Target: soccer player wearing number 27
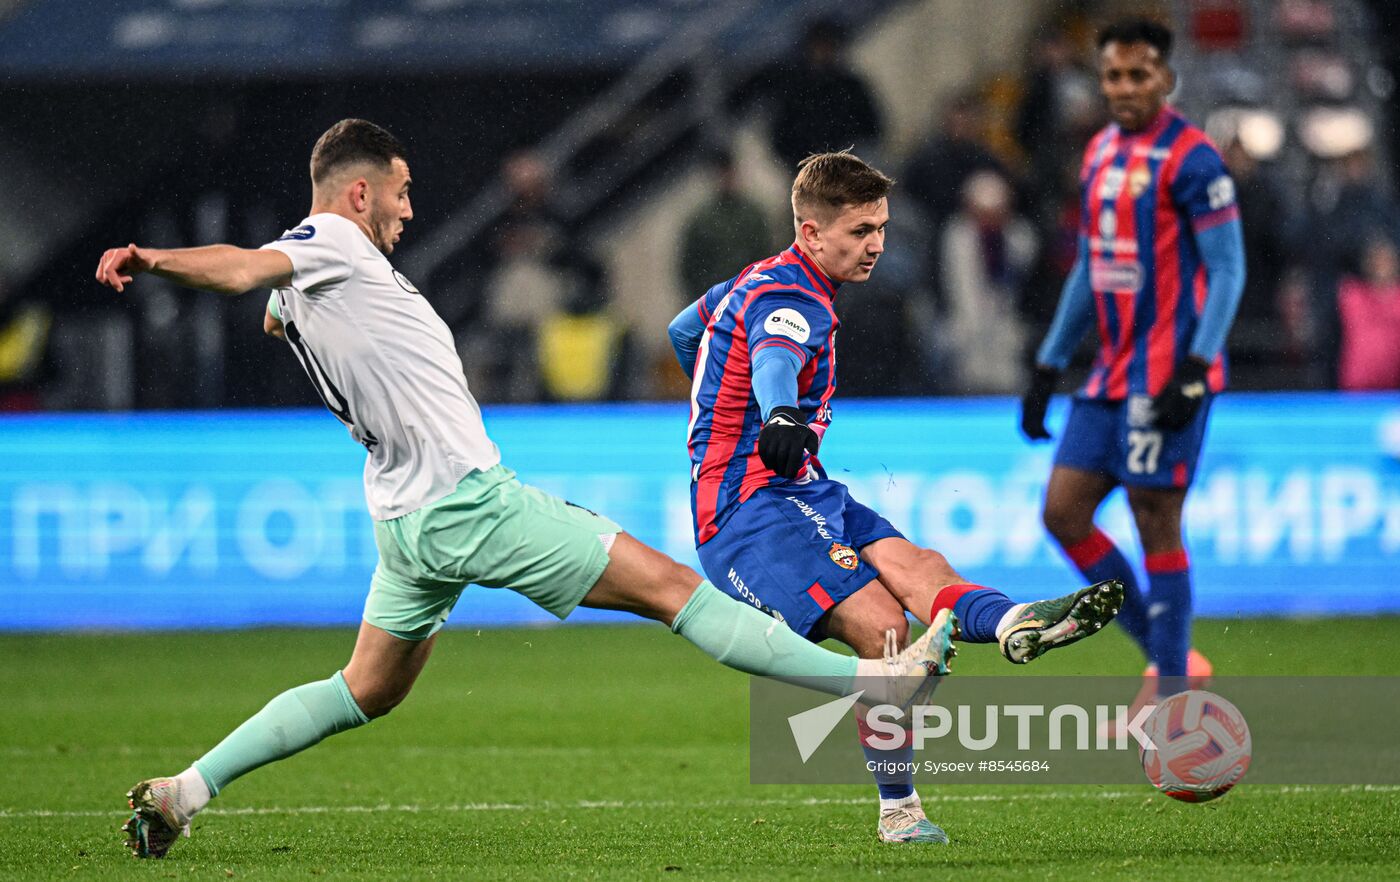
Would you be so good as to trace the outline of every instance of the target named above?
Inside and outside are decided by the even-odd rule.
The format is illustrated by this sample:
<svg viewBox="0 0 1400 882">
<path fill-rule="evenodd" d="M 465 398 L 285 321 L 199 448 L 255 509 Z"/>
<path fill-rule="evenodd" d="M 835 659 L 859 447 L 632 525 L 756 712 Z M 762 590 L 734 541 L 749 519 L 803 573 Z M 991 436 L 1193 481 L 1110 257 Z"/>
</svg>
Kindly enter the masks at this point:
<svg viewBox="0 0 1400 882">
<path fill-rule="evenodd" d="M 336 124 L 321 137 L 311 153 L 312 215 L 274 242 L 254 251 L 226 245 L 170 250 L 126 246 L 103 253 L 96 278 L 119 292 L 143 271 L 186 285 L 232 295 L 272 287 L 263 330 L 288 341 L 326 404 L 368 453 L 363 479 L 379 556 L 350 663 L 329 678 L 283 692 L 178 776 L 142 781 L 127 795 L 134 813 L 125 825 L 128 846 L 137 857 L 162 857 L 197 812 L 237 777 L 390 712 L 408 693 L 466 583 L 517 591 L 562 619 L 579 605 L 624 610 L 661 621 L 717 660 L 738 670 L 802 681 L 842 696 L 862 689 L 901 706 L 947 668 L 949 630 L 935 631 L 894 659 L 859 660 L 822 650 L 748 605 L 728 598 L 698 574 L 635 540 L 608 519 L 521 484 L 503 464 L 467 388 L 451 334 L 425 298 L 387 260 L 412 212 L 405 150 L 391 134 L 370 122 L 350 119 Z"/>
<path fill-rule="evenodd" d="M 669 334 L 681 365 L 693 378 L 689 444 L 692 466 L 692 499 L 698 554 L 707 574 L 722 590 L 779 619 L 814 642 L 833 636 L 869 659 L 898 650 L 908 635 L 907 611 L 929 624 L 953 614 L 961 640 L 999 643 L 1006 658 L 1018 664 L 1093 633 L 1110 620 L 1120 604 L 1122 587 L 1111 579 L 1056 599 L 1018 605 L 997 590 L 967 583 L 939 552 L 914 546 L 882 516 L 852 498 L 844 484 L 828 479 L 816 454 L 831 420 L 830 400 L 836 388 L 834 299 L 840 285 L 868 280 L 883 250 L 890 179 L 848 152 L 819 154 L 804 160 L 791 190 L 796 241 L 787 251 L 752 265 L 709 291 L 672 321 Z M 858 717 L 860 738 L 880 793 L 879 838 L 889 842 L 947 842 L 946 834 L 926 818 L 908 772 L 913 756 L 909 737 L 892 749 Z"/>
<path fill-rule="evenodd" d="M 1049 439 L 1043 418 L 1057 378 L 1096 316 L 1102 345 L 1089 379 L 1074 401 L 1046 491 L 1043 523 L 1086 579 L 1116 578 L 1128 588 L 1119 621 L 1151 662 L 1139 702 L 1181 690 L 1186 676 L 1197 682 L 1210 675 L 1208 660 L 1190 648 L 1191 588 L 1181 515 L 1204 437 L 1212 395 L 1224 388 L 1223 346 L 1244 286 L 1243 243 L 1233 183 L 1215 146 L 1165 102 L 1175 80 L 1168 63 L 1172 34 L 1152 21 L 1130 20 L 1107 27 L 1098 39 L 1100 84 L 1114 121 L 1089 142 L 1081 171 L 1082 219 L 1078 258 L 1066 282 L 1052 326 L 1038 353 L 1035 378 L 1022 403 L 1022 430 L 1032 440 Z M 1093 521 L 1102 500 L 1118 485 L 1124 486 L 1145 554 L 1149 591 L 1145 598 L 1125 557 Z"/>
</svg>

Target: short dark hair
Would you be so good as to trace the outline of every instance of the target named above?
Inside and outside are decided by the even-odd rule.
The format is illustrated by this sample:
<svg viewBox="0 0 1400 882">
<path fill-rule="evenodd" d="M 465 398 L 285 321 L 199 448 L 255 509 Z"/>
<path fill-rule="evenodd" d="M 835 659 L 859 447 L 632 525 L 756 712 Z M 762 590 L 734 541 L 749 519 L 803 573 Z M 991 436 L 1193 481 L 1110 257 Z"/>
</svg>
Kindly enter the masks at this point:
<svg viewBox="0 0 1400 882">
<path fill-rule="evenodd" d="M 799 170 L 792 187 L 792 200 L 795 214 L 800 221 L 817 212 L 825 220 L 851 205 L 860 206 L 876 202 L 888 195 L 894 181 L 847 150 L 810 155 L 799 163 Z"/>
<path fill-rule="evenodd" d="M 1157 50 L 1162 61 L 1168 61 L 1173 45 L 1173 33 L 1169 27 L 1156 20 L 1145 18 L 1132 18 L 1117 21 L 1105 27 L 1099 34 L 1097 40 L 1097 47 L 1101 52 L 1111 41 L 1123 44 L 1146 43 Z"/>
<path fill-rule="evenodd" d="M 311 153 L 310 167 L 313 184 L 324 183 L 336 169 L 355 163 L 367 162 L 387 169 L 395 158 L 406 159 L 406 151 L 402 143 L 382 127 L 363 119 L 347 118 L 336 123 L 320 136 Z"/>
</svg>

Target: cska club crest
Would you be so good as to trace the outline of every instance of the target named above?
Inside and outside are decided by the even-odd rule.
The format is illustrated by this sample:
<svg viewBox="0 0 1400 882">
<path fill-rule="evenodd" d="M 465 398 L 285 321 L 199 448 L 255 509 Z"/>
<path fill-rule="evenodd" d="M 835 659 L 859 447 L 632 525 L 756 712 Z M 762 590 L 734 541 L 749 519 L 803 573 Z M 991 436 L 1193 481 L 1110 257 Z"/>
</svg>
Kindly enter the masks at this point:
<svg viewBox="0 0 1400 882">
<path fill-rule="evenodd" d="M 1137 167 L 1128 177 L 1128 189 L 1131 197 L 1135 199 L 1141 196 L 1146 190 L 1151 182 L 1151 173 L 1146 167 Z"/>
<path fill-rule="evenodd" d="M 829 551 L 830 559 L 841 568 L 852 571 L 857 568 L 859 559 L 857 554 L 851 547 L 837 543 L 833 543 Z"/>
</svg>

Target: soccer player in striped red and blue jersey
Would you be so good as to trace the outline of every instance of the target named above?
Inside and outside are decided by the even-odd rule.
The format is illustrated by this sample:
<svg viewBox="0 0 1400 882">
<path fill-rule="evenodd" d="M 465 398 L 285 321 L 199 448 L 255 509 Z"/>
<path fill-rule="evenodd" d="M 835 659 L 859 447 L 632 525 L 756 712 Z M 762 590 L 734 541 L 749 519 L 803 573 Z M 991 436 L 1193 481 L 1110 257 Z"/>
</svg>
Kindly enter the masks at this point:
<svg viewBox="0 0 1400 882">
<path fill-rule="evenodd" d="M 891 180 L 848 152 L 813 155 L 802 163 L 792 189 L 796 241 L 788 250 L 746 268 L 734 278 L 715 286 L 671 322 L 670 335 L 681 365 L 693 379 L 689 436 L 694 524 L 701 565 L 721 589 L 785 622 L 792 630 L 815 641 L 833 636 L 870 659 L 898 649 L 908 636 L 906 609 L 927 624 L 948 609 L 956 616 L 961 640 L 999 643 L 1006 658 L 1019 663 L 1093 633 L 1112 618 L 1120 603 L 1121 586 L 1111 580 L 1052 600 L 1017 605 L 999 591 L 967 583 L 938 552 L 916 547 L 879 514 L 855 500 L 843 484 L 829 479 L 817 455 L 832 416 L 831 399 L 836 387 L 835 335 L 839 324 L 832 305 L 840 285 L 868 280 L 883 250 Z M 925 817 L 913 785 L 911 740 L 890 748 L 877 732 L 861 727 L 861 742 L 881 793 L 880 839 L 895 842 L 947 842 L 945 834 Z"/>
<path fill-rule="evenodd" d="M 1073 403 L 1046 492 L 1043 522 L 1074 564 L 1089 579 L 1119 579 L 1128 587 L 1119 621 L 1147 655 L 1149 676 L 1139 700 L 1183 689 L 1188 675 L 1194 680 L 1209 675 L 1209 662 L 1190 648 L 1191 586 L 1182 533 L 1182 511 L 1203 441 L 1211 400 L 1226 384 L 1222 348 L 1245 284 L 1243 244 L 1234 185 L 1214 144 L 1166 103 L 1175 79 L 1168 62 L 1173 34 L 1165 27 L 1149 20 L 1129 20 L 1107 27 L 1098 39 L 1100 83 L 1114 121 L 1088 143 L 1081 172 L 1082 223 L 1078 258 L 1065 284 L 1055 318 L 1037 356 L 1037 372 L 1022 405 L 1022 429 L 1033 441 L 1049 438 L 1043 418 L 1057 379 L 1089 326 L 1097 323 L 1101 346 L 1090 376 Z M 1149 591 L 1143 596 L 1126 558 L 1094 523 L 1094 513 L 1115 487 L 1124 486 L 1143 546 Z"/>
<path fill-rule="evenodd" d="M 238 778 L 391 712 L 412 690 L 454 605 L 468 583 L 515 591 L 562 619 L 579 606 L 622 610 L 660 620 L 720 663 L 753 674 L 800 680 L 815 689 L 906 707 L 946 669 L 952 638 L 948 616 L 894 659 L 855 659 L 812 644 L 743 602 L 733 600 L 686 567 L 638 542 L 609 519 L 521 484 L 502 464 L 465 382 L 451 333 L 426 298 L 387 260 L 412 214 L 405 148 L 389 132 L 363 119 L 345 119 L 325 131 L 311 152 L 312 210 L 302 223 L 260 250 L 224 245 L 160 250 L 130 244 L 103 252 L 95 279 L 121 293 L 140 274 L 154 274 L 183 286 L 236 295 L 255 288 L 274 288 L 261 327 L 290 343 L 330 410 L 368 450 L 364 486 L 380 554 L 350 662 L 333 676 L 284 691 L 178 775 L 142 780 L 126 794 L 133 813 L 122 828 L 134 857 L 161 859 L 209 802 Z M 165 735 L 165 724 L 142 719 L 135 725 L 142 743 Z"/>
</svg>

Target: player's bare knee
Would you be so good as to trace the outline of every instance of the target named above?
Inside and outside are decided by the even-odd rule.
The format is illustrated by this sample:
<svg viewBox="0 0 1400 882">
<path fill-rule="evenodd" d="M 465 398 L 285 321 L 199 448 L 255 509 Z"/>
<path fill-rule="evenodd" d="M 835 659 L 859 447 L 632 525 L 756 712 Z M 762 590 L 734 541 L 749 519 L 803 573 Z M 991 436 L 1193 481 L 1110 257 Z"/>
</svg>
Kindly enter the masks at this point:
<svg viewBox="0 0 1400 882">
<path fill-rule="evenodd" d="M 688 566 L 672 561 L 667 577 L 667 581 L 676 590 L 684 593 L 687 598 L 704 579 L 697 572 Z"/>
<path fill-rule="evenodd" d="M 882 639 L 888 632 L 893 631 L 896 644 L 901 649 L 908 644 L 909 632 L 909 621 L 902 607 L 896 613 L 884 617 L 883 621 L 878 623 L 878 631 Z"/>
<path fill-rule="evenodd" d="M 897 645 L 902 649 L 908 642 L 908 621 L 903 615 L 882 614 L 868 617 L 859 627 L 846 629 L 844 633 L 833 635 L 851 647 L 860 658 L 879 658 L 883 655 L 887 642 L 887 633 L 893 629 Z"/>
<path fill-rule="evenodd" d="M 399 676 L 400 671 L 389 671 L 384 667 L 366 668 L 363 662 L 358 664 L 353 659 L 343 672 L 347 688 L 357 707 L 368 717 L 372 719 L 385 716 L 405 699 L 412 688 L 414 676 Z"/>
<path fill-rule="evenodd" d="M 368 719 L 378 719 L 388 715 L 397 704 L 397 702 L 382 702 L 375 700 L 371 700 L 362 704 L 358 701 L 357 704 L 361 704 L 361 710 Z"/>
<path fill-rule="evenodd" d="M 917 604 L 921 591 L 930 588 L 937 588 L 964 581 L 942 553 L 931 549 L 919 548 L 896 573 L 888 573 L 882 568 L 882 581 L 893 597 L 904 608 L 913 608 L 910 604 Z M 887 575 L 895 575 L 894 579 L 888 581 L 883 579 Z"/>
<path fill-rule="evenodd" d="M 883 652 L 888 640 L 887 635 L 893 631 L 895 644 L 902 649 L 907 644 L 909 635 L 909 624 L 904 608 L 894 596 L 887 596 L 880 602 L 869 607 L 864 619 L 862 646 L 854 648 L 867 650 L 860 654 L 865 657 L 879 657 Z"/>
<path fill-rule="evenodd" d="M 660 596 L 672 599 L 668 605 L 684 604 L 704 579 L 689 567 L 663 556 L 665 562 L 659 569 L 655 583 L 648 595 L 653 597 Z"/>
<path fill-rule="evenodd" d="M 622 607 L 670 626 L 676 616 L 689 600 L 703 580 L 694 570 L 663 555 L 657 555 L 665 562 L 659 564 L 649 584 L 635 586 L 635 590 L 627 590 L 626 602 Z"/>
<path fill-rule="evenodd" d="M 409 688 L 401 688 L 386 684 L 372 687 L 368 689 L 361 695 L 352 693 L 357 705 L 367 718 L 374 719 L 386 716 L 406 698 L 409 692 Z"/>
<path fill-rule="evenodd" d="M 956 571 L 946 557 L 936 550 L 920 548 L 918 556 L 918 565 L 921 572 L 926 578 L 930 578 L 939 583 L 955 581 L 960 579 Z"/>
<path fill-rule="evenodd" d="M 910 586 L 924 585 L 937 580 L 951 570 L 951 566 L 943 555 L 933 550 L 915 547 L 910 554 L 879 561 L 880 579 L 885 588 L 898 600 L 900 596 L 900 591 Z"/>
</svg>

